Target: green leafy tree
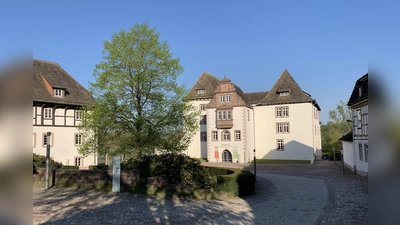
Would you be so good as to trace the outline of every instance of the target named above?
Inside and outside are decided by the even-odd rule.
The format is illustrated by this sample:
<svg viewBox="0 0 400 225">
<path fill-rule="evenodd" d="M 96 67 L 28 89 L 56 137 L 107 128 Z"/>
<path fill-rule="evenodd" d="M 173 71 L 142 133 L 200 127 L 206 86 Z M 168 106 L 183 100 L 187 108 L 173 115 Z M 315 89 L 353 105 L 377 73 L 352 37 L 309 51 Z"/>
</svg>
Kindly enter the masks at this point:
<svg viewBox="0 0 400 225">
<path fill-rule="evenodd" d="M 335 110 L 329 110 L 329 119 L 331 120 L 321 126 L 321 130 L 322 146 L 323 152 L 332 155 L 333 147 L 338 153 L 341 148 L 342 150 L 342 144 L 339 140 L 341 137 L 352 129 L 352 123 L 347 121 L 352 120 L 351 113 L 351 109 L 347 107 L 346 103 L 344 101 L 340 101 L 337 105 Z"/>
<path fill-rule="evenodd" d="M 193 135 L 197 128 L 199 111 L 192 106 L 185 98 L 187 91 L 183 85 L 178 85 L 176 81 L 177 76 L 183 72 L 183 68 L 180 64 L 178 58 L 173 58 L 167 43 L 159 40 L 159 35 L 154 28 L 150 28 L 147 22 L 143 24 L 136 24 L 127 32 L 123 30 L 113 34 L 110 41 L 105 41 L 102 53 L 102 61 L 96 65 L 94 72 L 95 82 L 89 84 L 89 89 L 96 100 L 96 104 L 84 107 L 84 114 L 82 123 L 79 128 L 83 135 L 83 145 L 78 149 L 80 153 L 86 155 L 92 153 L 100 154 L 140 156 L 145 153 L 154 153 L 154 151 L 181 152 L 187 148 Z"/>
</svg>

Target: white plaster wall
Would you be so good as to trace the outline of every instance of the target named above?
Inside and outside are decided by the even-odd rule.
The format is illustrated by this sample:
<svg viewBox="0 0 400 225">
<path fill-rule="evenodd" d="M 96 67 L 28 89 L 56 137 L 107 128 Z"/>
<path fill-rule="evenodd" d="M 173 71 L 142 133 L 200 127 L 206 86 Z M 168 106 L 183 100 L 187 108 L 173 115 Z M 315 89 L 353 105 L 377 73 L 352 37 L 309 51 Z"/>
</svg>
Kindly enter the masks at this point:
<svg viewBox="0 0 400 225">
<path fill-rule="evenodd" d="M 50 156 L 56 161 L 63 163 L 63 165 L 66 165 L 66 159 L 70 160 L 69 161 L 69 165 L 74 165 L 75 161 L 75 157 L 82 157 L 78 152 L 77 147 L 75 147 L 75 134 L 80 132 L 74 127 L 55 127 L 33 126 L 33 133 L 36 133 L 36 147 L 33 148 L 33 153 L 42 155 L 46 155 L 46 147 L 43 147 L 43 133 L 52 132 L 53 134 L 52 141 L 53 139 L 53 147 L 51 147 L 51 152 Z M 97 165 L 96 156 L 92 155 L 85 158 L 81 162 L 81 168 L 86 168 L 90 165 Z"/>
<path fill-rule="evenodd" d="M 245 107 L 244 108 L 244 118 L 246 122 L 246 127 L 245 125 L 246 131 L 244 132 L 245 134 L 246 149 L 244 160 L 244 162 L 248 162 L 252 160 L 253 160 L 254 154 L 253 155 L 254 143 L 254 116 L 253 109 L 252 109 Z"/>
<path fill-rule="evenodd" d="M 353 169 L 353 152 L 352 147 L 353 149 L 353 142 L 343 141 L 342 140 L 343 150 L 343 158 L 345 165 L 349 167 L 351 169 Z"/>
<path fill-rule="evenodd" d="M 232 110 L 233 122 L 233 127 L 230 129 L 216 129 L 216 116 L 215 109 L 210 109 L 208 115 L 210 121 L 208 124 L 208 133 L 209 137 L 208 148 L 209 149 L 208 160 L 210 162 L 222 162 L 222 154 L 224 150 L 229 150 L 232 155 L 232 162 L 237 163 L 235 162 L 244 163 L 244 153 L 245 155 L 244 149 L 246 149 L 246 144 L 242 142 L 244 133 L 243 119 L 246 115 L 243 115 L 244 109 L 246 107 L 236 107 Z M 222 141 L 222 131 L 226 130 L 230 131 L 231 139 L 230 141 Z M 241 130 L 242 141 L 235 141 L 234 130 Z M 218 141 L 212 141 L 212 131 L 218 131 Z M 238 152 L 238 159 L 234 159 L 234 152 L 236 148 Z M 216 149 L 218 152 L 219 158 L 215 158 L 215 153 Z"/>
<path fill-rule="evenodd" d="M 279 159 L 302 160 L 309 160 L 314 153 L 314 130 L 313 107 L 311 103 L 301 103 L 299 104 L 276 105 L 266 106 L 259 106 L 254 108 L 255 114 L 256 157 L 259 159 Z M 290 122 L 290 133 L 286 134 L 276 134 L 276 122 Z M 275 108 L 279 106 L 289 106 L 289 117 L 283 117 L 275 118 Z M 277 143 L 277 139 L 284 139 L 284 151 L 276 151 Z"/>
<path fill-rule="evenodd" d="M 358 173 L 361 175 L 367 175 L 368 171 L 368 162 L 365 162 L 365 157 L 364 144 L 368 144 L 368 140 L 356 140 L 354 141 L 355 155 L 355 162 L 357 170 L 357 174 Z M 363 160 L 360 160 L 359 155 L 359 143 L 362 143 L 363 147 Z"/>
<path fill-rule="evenodd" d="M 198 130 L 192 138 L 192 142 L 191 143 L 186 151 L 186 154 L 192 157 L 197 158 L 207 158 L 207 142 L 201 142 L 200 137 L 200 132 L 207 132 L 208 120 L 207 110 L 202 110 L 200 115 L 207 115 L 207 125 L 199 125 L 199 129 Z M 199 109 L 201 104 L 208 104 L 210 100 L 195 100 L 197 101 L 192 101 L 192 104 Z M 200 124 L 200 116 L 198 119 L 198 124 Z M 209 141 L 210 140 L 207 133 L 207 141 Z"/>
<path fill-rule="evenodd" d="M 316 158 L 321 159 L 322 155 L 322 146 L 321 131 L 319 117 L 319 111 L 317 111 L 317 116 L 315 119 L 313 114 L 312 116 L 313 118 L 314 130 L 314 153 L 316 157 Z M 312 110 L 316 110 L 316 106 L 312 106 Z"/>
</svg>

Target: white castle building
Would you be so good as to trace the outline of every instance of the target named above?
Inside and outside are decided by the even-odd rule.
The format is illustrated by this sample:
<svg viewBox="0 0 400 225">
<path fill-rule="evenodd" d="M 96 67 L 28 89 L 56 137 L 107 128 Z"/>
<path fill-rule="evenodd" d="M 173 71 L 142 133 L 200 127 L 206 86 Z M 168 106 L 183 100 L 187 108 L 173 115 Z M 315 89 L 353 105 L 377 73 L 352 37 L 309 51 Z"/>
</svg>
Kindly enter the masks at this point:
<svg viewBox="0 0 400 225">
<path fill-rule="evenodd" d="M 321 157 L 321 140 L 319 114 L 320 108 L 315 99 L 301 89 L 290 74 L 285 70 L 270 91 L 261 92 L 245 93 L 236 85 L 226 78 L 220 80 L 205 71 L 190 90 L 188 97 L 201 111 L 200 122 L 200 127 L 186 153 L 194 158 L 206 158 L 210 162 L 220 162 L 225 161 L 237 163 L 250 162 L 253 158 L 255 149 L 256 159 L 310 160 L 310 157 Z"/>
</svg>

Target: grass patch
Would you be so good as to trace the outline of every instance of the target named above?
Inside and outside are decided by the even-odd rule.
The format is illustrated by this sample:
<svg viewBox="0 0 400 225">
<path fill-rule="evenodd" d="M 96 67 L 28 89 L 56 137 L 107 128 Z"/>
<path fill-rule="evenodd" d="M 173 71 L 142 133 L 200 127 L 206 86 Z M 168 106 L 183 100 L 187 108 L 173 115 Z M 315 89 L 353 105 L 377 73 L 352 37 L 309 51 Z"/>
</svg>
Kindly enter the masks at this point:
<svg viewBox="0 0 400 225">
<path fill-rule="evenodd" d="M 283 160 L 265 159 L 256 159 L 256 163 L 267 164 L 310 164 L 310 160 Z M 251 163 L 254 163 L 254 160 L 252 160 Z"/>
<path fill-rule="evenodd" d="M 201 162 L 199 163 L 208 162 L 207 158 L 195 158 Z"/>
</svg>

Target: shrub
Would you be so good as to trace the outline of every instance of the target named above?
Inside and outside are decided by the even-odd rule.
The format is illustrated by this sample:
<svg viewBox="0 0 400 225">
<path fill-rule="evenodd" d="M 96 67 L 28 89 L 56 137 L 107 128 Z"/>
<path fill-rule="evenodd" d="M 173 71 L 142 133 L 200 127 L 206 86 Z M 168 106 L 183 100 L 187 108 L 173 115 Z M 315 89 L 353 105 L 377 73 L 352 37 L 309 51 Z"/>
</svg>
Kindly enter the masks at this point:
<svg viewBox="0 0 400 225">
<path fill-rule="evenodd" d="M 224 192 L 228 193 L 233 196 L 243 196 L 252 194 L 254 192 L 255 184 L 255 175 L 250 172 L 246 170 L 229 168 L 225 168 L 207 167 L 210 172 L 211 176 L 216 176 L 217 182 L 217 190 L 220 192 Z"/>
<path fill-rule="evenodd" d="M 132 159 L 124 160 L 121 166 L 123 170 L 132 169 L 139 169 L 142 177 L 154 177 L 158 176 L 167 178 L 169 184 L 188 184 L 192 185 L 197 188 L 207 188 L 214 187 L 215 183 L 205 167 L 201 166 L 199 160 L 190 157 L 183 154 L 173 153 L 161 153 L 163 154 L 151 155 L 146 155 L 136 159 Z"/>
<path fill-rule="evenodd" d="M 108 170 L 112 168 L 107 165 L 90 165 L 89 168 L 89 170 Z"/>
<path fill-rule="evenodd" d="M 66 165 L 62 165 L 61 168 L 62 169 L 74 169 L 78 170 L 79 168 L 79 166 Z"/>
<path fill-rule="evenodd" d="M 45 156 L 33 153 L 33 168 L 46 168 L 46 158 Z M 62 163 L 57 162 L 51 159 L 50 160 L 50 169 L 60 169 L 62 167 Z"/>
</svg>

